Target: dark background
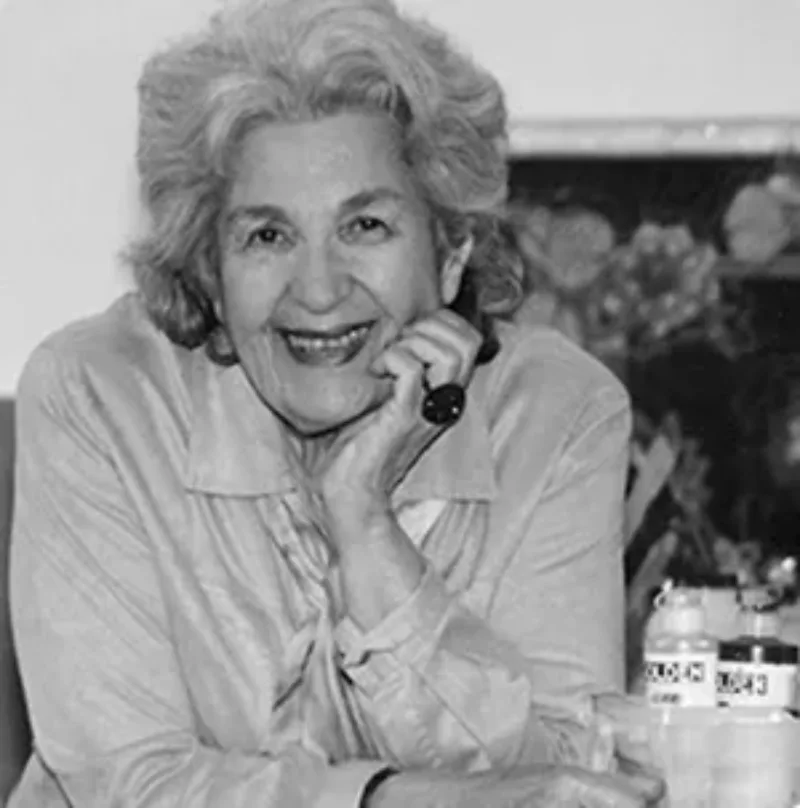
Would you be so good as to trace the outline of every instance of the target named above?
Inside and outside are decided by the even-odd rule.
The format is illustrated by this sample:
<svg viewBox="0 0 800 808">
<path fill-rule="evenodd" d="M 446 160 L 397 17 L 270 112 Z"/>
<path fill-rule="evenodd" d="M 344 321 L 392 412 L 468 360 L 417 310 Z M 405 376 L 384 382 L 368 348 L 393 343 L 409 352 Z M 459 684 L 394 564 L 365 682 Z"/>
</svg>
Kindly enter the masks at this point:
<svg viewBox="0 0 800 808">
<path fill-rule="evenodd" d="M 800 402 L 800 254 L 797 281 L 753 277 L 724 281 L 724 295 L 748 316 L 753 336 L 753 349 L 731 362 L 706 344 L 693 345 L 628 368 L 627 381 L 635 406 L 657 421 L 670 410 L 678 411 L 686 432 L 701 441 L 701 450 L 712 460 L 708 481 L 712 490 L 711 515 L 718 530 L 734 539 L 759 539 L 767 552 L 790 553 L 800 549 L 796 534 L 800 515 L 800 471 L 776 468 L 770 446 L 781 446 L 785 439 L 786 412 Z M 643 220 L 687 224 L 697 239 L 710 239 L 720 251 L 724 251 L 722 219 L 734 195 L 745 183 L 762 181 L 776 169 L 775 155 L 759 157 L 602 158 L 520 159 L 511 162 L 512 198 L 545 205 L 570 204 L 587 206 L 603 213 L 617 230 L 619 241 L 625 241 Z"/>
</svg>

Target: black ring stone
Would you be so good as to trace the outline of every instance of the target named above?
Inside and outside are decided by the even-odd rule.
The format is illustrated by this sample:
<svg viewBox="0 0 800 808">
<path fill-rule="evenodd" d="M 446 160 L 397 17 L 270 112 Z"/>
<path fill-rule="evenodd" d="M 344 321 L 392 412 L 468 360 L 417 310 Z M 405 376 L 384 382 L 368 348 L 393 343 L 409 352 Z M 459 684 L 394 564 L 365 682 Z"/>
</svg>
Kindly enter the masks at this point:
<svg viewBox="0 0 800 808">
<path fill-rule="evenodd" d="M 429 391 L 424 398 L 422 406 L 422 417 L 434 426 L 451 426 L 457 422 L 461 416 L 465 407 L 466 397 L 465 389 L 461 385 L 454 383 L 447 383 Z"/>
</svg>

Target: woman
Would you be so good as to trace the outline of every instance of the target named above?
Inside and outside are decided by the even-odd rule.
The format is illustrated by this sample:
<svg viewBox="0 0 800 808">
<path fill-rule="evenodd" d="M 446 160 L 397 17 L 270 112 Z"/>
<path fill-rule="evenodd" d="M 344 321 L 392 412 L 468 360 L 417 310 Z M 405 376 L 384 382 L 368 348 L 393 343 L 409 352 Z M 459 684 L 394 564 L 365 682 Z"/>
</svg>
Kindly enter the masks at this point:
<svg viewBox="0 0 800 808">
<path fill-rule="evenodd" d="M 505 115 L 499 86 L 434 31 L 401 16 L 387 0 L 263 0 L 226 11 L 201 32 L 151 58 L 142 77 L 138 163 L 151 229 L 128 253 L 140 287 L 106 312 L 52 336 L 32 355 L 20 384 L 18 489 L 12 552 L 15 632 L 37 746 L 12 806 L 392 806 L 643 805 L 659 788 L 650 778 L 588 773 L 595 739 L 594 698 L 619 691 L 622 680 L 620 515 L 630 417 L 625 393 L 605 370 L 548 330 L 520 332 L 498 318 L 519 303 L 515 253 L 503 233 Z"/>
</svg>

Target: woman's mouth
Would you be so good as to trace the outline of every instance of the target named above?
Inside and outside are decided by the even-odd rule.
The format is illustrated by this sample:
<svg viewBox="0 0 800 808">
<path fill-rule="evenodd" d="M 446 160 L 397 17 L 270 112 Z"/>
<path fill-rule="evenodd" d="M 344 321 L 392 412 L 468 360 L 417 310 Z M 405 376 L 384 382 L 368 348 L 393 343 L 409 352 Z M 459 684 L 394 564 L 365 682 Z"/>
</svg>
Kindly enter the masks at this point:
<svg viewBox="0 0 800 808">
<path fill-rule="evenodd" d="M 369 322 L 341 328 L 334 331 L 324 332 L 309 330 L 280 329 L 279 332 L 284 341 L 292 358 L 298 363 L 313 366 L 340 366 L 352 361 L 360 352 L 366 343 L 375 322 Z"/>
</svg>

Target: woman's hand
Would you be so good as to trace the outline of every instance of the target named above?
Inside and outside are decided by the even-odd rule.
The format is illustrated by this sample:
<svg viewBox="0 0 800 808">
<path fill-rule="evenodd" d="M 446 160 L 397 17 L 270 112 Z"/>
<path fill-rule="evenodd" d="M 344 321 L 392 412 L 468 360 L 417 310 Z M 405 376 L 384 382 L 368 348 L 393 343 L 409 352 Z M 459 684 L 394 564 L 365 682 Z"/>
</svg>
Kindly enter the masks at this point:
<svg viewBox="0 0 800 808">
<path fill-rule="evenodd" d="M 410 804 L 420 808 L 553 808 L 644 808 L 655 804 L 664 794 L 663 783 L 656 777 L 645 774 L 632 775 L 595 773 L 571 766 L 540 766 L 501 776 L 494 773 L 458 775 L 435 772 L 405 772 L 389 779 L 376 791 L 367 808 L 404 808 Z"/>
<path fill-rule="evenodd" d="M 357 533 L 374 519 L 384 519 L 389 510 L 391 493 L 419 457 L 444 430 L 423 420 L 420 409 L 427 389 L 454 382 L 466 387 L 472 375 L 475 359 L 481 344 L 481 334 L 464 319 L 447 309 L 442 309 L 402 330 L 398 340 L 387 348 L 374 362 L 372 369 L 376 376 L 384 378 L 390 390 L 389 398 L 375 411 L 342 430 L 333 441 L 314 457 L 308 455 L 300 461 L 307 488 L 312 493 L 316 515 L 327 529 L 328 538 L 337 544 L 337 537 Z"/>
<path fill-rule="evenodd" d="M 419 457 L 445 429 L 429 424 L 420 413 L 426 389 L 452 382 L 467 387 L 482 339 L 480 333 L 455 313 L 443 309 L 405 328 L 396 341 L 374 361 L 372 370 L 387 385 L 388 397 L 377 409 L 340 431 L 328 445 L 311 444 L 300 457 L 295 457 L 295 473 L 300 478 L 307 514 L 336 557 L 342 607 L 364 631 L 378 624 L 416 590 L 424 575 L 425 561 L 397 521 L 391 508 L 391 493 Z"/>
<path fill-rule="evenodd" d="M 609 692 L 595 696 L 594 701 L 598 724 L 604 727 L 606 733 L 610 738 L 616 763 L 621 771 L 647 772 L 654 775 L 659 767 L 658 755 L 651 744 L 651 734 L 648 723 L 648 708 L 642 699 L 625 694 Z"/>
</svg>

